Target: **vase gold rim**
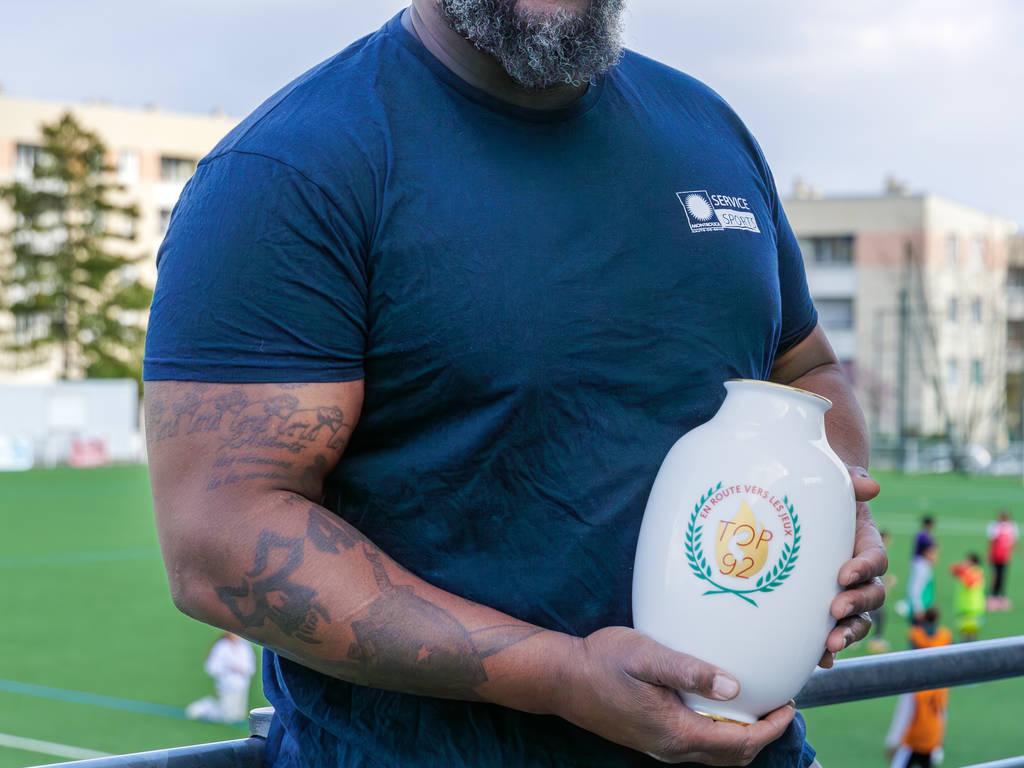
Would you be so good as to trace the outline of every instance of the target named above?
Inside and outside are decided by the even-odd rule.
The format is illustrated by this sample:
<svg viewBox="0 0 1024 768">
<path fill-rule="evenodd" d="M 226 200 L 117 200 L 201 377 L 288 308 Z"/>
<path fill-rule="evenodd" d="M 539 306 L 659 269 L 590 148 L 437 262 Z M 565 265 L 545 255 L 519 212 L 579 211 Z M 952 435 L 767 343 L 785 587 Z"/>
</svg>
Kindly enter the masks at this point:
<svg viewBox="0 0 1024 768">
<path fill-rule="evenodd" d="M 740 725 L 746 727 L 752 724 L 734 719 L 694 709 L 693 712 L 703 717 L 719 722 Z"/>
<path fill-rule="evenodd" d="M 832 408 L 833 402 L 829 399 L 819 394 L 803 389 L 787 385 L 769 381 L 752 379 L 738 378 L 730 379 L 725 382 L 754 383 L 784 389 L 817 398 L 825 402 Z"/>
</svg>

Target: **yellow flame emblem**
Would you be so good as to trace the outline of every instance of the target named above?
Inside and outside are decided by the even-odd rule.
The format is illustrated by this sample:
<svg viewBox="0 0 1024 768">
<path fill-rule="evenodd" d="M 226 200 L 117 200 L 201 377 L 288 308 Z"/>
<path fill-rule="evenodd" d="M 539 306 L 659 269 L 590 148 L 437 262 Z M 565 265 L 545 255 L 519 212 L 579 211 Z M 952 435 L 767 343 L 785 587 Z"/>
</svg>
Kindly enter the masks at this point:
<svg viewBox="0 0 1024 768">
<path fill-rule="evenodd" d="M 716 558 L 720 573 L 740 578 L 748 579 L 760 572 L 764 567 L 773 535 L 770 530 L 759 526 L 749 506 L 743 501 L 737 514 L 731 521 L 721 520 L 718 525 L 718 534 L 716 540 Z"/>
</svg>

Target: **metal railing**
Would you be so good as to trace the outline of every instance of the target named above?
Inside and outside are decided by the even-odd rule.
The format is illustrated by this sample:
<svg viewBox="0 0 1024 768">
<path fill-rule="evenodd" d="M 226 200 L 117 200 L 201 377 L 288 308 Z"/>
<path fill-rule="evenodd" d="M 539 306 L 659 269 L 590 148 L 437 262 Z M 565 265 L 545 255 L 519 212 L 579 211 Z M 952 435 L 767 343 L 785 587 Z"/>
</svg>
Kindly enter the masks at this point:
<svg viewBox="0 0 1024 768">
<path fill-rule="evenodd" d="M 935 688 L 974 684 L 1024 675 L 1024 635 L 934 648 L 896 652 L 839 661 L 830 669 L 817 669 L 796 698 L 798 707 L 807 708 L 888 696 Z M 42 767 L 71 766 L 78 768 L 261 768 L 265 738 L 268 732 L 273 711 L 270 707 L 253 710 L 249 717 L 250 737 L 245 739 L 55 764 Z M 1024 755 L 971 766 L 965 768 L 1024 768 Z"/>
</svg>

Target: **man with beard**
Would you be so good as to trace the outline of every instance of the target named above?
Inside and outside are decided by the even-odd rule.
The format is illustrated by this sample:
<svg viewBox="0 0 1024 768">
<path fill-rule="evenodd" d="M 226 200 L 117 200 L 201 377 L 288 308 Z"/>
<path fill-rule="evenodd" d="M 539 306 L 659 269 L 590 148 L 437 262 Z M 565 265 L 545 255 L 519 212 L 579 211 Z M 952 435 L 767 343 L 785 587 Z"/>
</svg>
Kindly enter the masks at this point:
<svg viewBox="0 0 1024 768">
<path fill-rule="evenodd" d="M 270 766 L 643 766 L 657 761 L 804 767 L 814 759 L 791 705 L 748 727 L 706 719 L 681 705 L 677 689 L 727 700 L 738 691 L 728 673 L 660 645 L 629 628 L 632 560 L 646 497 L 661 460 L 677 437 L 715 414 L 727 378 L 772 379 L 830 396 L 829 439 L 852 468 L 868 462 L 864 423 L 807 294 L 800 256 L 760 150 L 721 98 L 689 77 L 619 48 L 621 0 L 414 0 L 410 9 L 281 90 L 234 130 L 199 166 L 176 208 L 160 257 L 145 368 L 151 473 L 159 531 L 174 600 L 184 612 L 265 645 L 265 689 L 276 710 L 265 754 Z M 861 613 L 881 604 L 885 553 L 863 503 L 855 555 L 843 568 L 823 663 L 869 628 Z M 862 503 L 878 491 L 865 471 L 850 469 Z"/>
</svg>

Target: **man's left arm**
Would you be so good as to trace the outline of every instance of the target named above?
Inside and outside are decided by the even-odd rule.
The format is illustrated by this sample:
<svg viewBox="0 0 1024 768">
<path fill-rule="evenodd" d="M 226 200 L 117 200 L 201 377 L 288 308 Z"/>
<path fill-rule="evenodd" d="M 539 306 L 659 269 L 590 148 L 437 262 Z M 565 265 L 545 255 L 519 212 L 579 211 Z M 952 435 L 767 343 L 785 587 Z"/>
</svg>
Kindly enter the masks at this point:
<svg viewBox="0 0 1024 768">
<path fill-rule="evenodd" d="M 819 324 L 806 338 L 776 358 L 770 376 L 771 381 L 796 387 L 824 396 L 834 404 L 825 417 L 827 439 L 834 451 L 846 464 L 850 472 L 857 501 L 857 525 L 853 558 L 843 565 L 839 574 L 839 583 L 844 589 L 833 601 L 830 612 L 837 620 L 836 628 L 829 634 L 820 666 L 832 667 L 834 654 L 868 634 L 871 624 L 866 614 L 882 605 L 886 593 L 880 578 L 888 568 L 887 555 L 867 503 L 879 493 L 879 487 L 866 470 L 869 462 L 869 442 L 864 417 L 825 333 Z"/>
</svg>

